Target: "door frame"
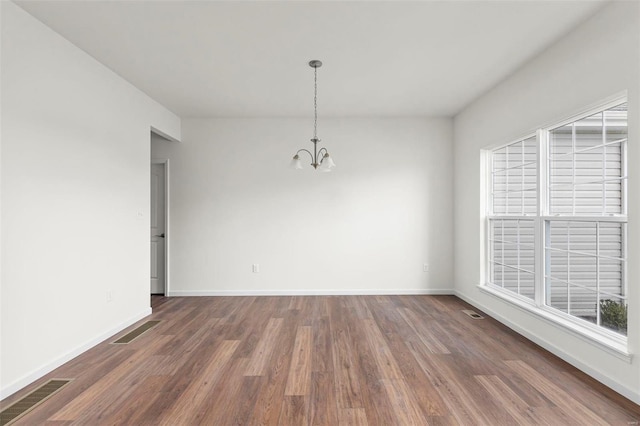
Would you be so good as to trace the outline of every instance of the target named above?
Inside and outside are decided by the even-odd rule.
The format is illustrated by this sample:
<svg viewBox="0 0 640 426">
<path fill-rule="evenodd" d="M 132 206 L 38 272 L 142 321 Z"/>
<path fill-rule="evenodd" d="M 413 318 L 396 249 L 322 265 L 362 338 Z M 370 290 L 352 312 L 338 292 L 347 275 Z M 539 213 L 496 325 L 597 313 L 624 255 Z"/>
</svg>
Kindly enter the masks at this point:
<svg viewBox="0 0 640 426">
<path fill-rule="evenodd" d="M 171 243 L 170 232 L 169 207 L 170 203 L 169 176 L 170 178 L 169 167 L 169 159 L 151 159 L 151 164 L 158 164 L 163 165 L 164 169 L 164 223 L 165 235 L 164 242 L 165 246 L 164 255 L 164 275 L 165 279 L 164 288 L 164 293 L 165 297 L 170 297 L 170 262 L 169 264 L 170 256 L 170 241 Z M 151 184 L 150 182 L 149 190 L 151 191 Z"/>
</svg>

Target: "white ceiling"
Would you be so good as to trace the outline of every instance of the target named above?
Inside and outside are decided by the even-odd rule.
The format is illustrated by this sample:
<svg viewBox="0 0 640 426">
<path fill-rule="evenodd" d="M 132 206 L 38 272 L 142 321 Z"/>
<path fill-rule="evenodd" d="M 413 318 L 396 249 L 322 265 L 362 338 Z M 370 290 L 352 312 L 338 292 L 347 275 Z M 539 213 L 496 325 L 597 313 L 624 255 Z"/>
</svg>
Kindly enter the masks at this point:
<svg viewBox="0 0 640 426">
<path fill-rule="evenodd" d="M 76 1 L 16 1 L 20 6 L 153 98 L 182 117 L 208 117 L 309 116 L 313 110 L 313 71 L 306 63 L 312 59 L 321 59 L 325 65 L 318 70 L 319 116 L 451 116 L 591 15 L 603 5 L 602 1 L 488 1 L 368 2 L 166 1 Z"/>
</svg>

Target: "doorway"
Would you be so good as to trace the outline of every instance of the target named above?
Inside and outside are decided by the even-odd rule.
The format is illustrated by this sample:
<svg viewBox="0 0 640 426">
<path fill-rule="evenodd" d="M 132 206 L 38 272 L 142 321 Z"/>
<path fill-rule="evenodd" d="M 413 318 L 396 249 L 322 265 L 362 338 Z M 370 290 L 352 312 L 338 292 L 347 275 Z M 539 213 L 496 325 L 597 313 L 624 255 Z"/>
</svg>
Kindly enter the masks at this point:
<svg viewBox="0 0 640 426">
<path fill-rule="evenodd" d="M 168 237 L 167 222 L 168 214 L 167 210 L 168 200 L 167 194 L 168 161 L 155 161 L 151 163 L 150 199 L 150 294 L 155 295 L 165 295 L 168 293 L 167 279 Z"/>
</svg>

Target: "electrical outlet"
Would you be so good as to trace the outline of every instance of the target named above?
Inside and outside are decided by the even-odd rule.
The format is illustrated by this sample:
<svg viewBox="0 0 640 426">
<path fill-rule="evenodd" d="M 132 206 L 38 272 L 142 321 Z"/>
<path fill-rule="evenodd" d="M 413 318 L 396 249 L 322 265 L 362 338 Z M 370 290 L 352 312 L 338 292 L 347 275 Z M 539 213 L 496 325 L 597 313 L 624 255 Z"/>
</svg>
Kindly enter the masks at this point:
<svg viewBox="0 0 640 426">
<path fill-rule="evenodd" d="M 253 264 L 252 267 L 252 272 L 254 273 L 258 273 L 260 272 L 260 268 L 259 264 Z"/>
<path fill-rule="evenodd" d="M 106 300 L 107 302 L 111 302 L 113 298 L 112 292 L 111 290 L 107 290 L 106 293 Z"/>
<path fill-rule="evenodd" d="M 425 272 L 429 272 L 429 265 L 428 263 L 424 263 L 423 266 L 423 271 Z"/>
</svg>

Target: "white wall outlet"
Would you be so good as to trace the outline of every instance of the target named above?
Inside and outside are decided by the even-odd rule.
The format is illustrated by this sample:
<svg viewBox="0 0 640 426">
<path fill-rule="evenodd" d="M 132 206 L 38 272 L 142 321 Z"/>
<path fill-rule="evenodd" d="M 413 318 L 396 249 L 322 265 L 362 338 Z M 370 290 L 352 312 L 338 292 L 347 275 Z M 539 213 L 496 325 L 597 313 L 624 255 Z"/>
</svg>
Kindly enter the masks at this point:
<svg viewBox="0 0 640 426">
<path fill-rule="evenodd" d="M 113 295 L 111 290 L 107 290 L 106 293 L 106 300 L 107 302 L 111 302 L 113 299 Z"/>
<path fill-rule="evenodd" d="M 428 263 L 424 263 L 423 266 L 423 271 L 425 272 L 429 272 L 429 265 Z"/>
<path fill-rule="evenodd" d="M 258 264 L 253 264 L 252 267 L 252 272 L 255 273 L 259 273 L 260 271 L 260 265 Z"/>
</svg>

